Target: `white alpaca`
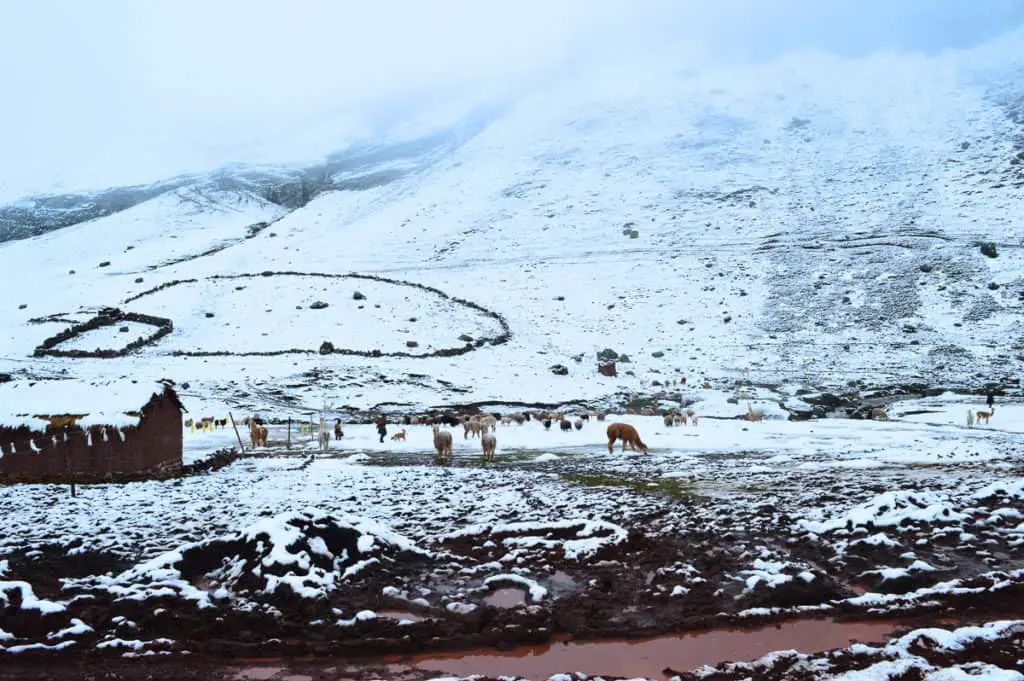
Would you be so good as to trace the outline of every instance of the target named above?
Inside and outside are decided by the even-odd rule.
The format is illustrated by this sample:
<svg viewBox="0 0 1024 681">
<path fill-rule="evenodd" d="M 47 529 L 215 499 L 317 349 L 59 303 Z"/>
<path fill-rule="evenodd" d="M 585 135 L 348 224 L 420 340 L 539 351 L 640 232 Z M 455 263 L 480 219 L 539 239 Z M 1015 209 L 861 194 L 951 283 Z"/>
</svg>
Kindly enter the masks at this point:
<svg viewBox="0 0 1024 681">
<path fill-rule="evenodd" d="M 481 442 L 484 461 L 491 461 L 493 460 L 496 448 L 496 436 L 492 433 L 484 433 L 481 438 Z"/>
<path fill-rule="evenodd" d="M 439 462 L 451 462 L 453 440 L 451 431 L 445 430 L 441 430 L 439 425 L 433 425 L 433 439 L 436 452 L 435 460 Z"/>
</svg>

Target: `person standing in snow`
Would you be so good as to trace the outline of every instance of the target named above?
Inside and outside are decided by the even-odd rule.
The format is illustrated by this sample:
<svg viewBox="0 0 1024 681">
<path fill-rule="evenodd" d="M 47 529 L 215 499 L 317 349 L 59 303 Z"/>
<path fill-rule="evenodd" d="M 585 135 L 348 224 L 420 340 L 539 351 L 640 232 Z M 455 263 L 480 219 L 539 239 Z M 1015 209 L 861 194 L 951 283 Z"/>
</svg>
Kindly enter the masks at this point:
<svg viewBox="0 0 1024 681">
<path fill-rule="evenodd" d="M 383 443 L 387 432 L 386 424 L 387 425 L 386 417 L 382 414 L 376 422 L 377 430 L 380 437 L 380 443 Z"/>
<path fill-rule="evenodd" d="M 337 419 L 334 425 L 334 430 L 335 440 L 340 440 L 343 436 L 342 424 L 340 419 Z"/>
<path fill-rule="evenodd" d="M 988 388 L 986 396 L 986 404 L 990 410 L 994 405 L 994 391 L 990 388 Z"/>
</svg>

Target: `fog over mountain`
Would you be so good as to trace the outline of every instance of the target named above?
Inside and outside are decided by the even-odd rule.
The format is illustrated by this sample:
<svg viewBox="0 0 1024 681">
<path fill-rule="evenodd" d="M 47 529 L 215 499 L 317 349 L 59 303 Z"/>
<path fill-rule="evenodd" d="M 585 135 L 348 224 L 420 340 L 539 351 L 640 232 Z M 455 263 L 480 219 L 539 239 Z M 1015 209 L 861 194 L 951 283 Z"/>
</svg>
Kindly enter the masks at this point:
<svg viewBox="0 0 1024 681">
<path fill-rule="evenodd" d="M 207 3 L 198 0 L 139 2 L 112 0 L 87 5 L 69 0 L 0 5 L 0 62 L 7 105 L 0 109 L 0 202 L 34 194 L 77 191 L 158 181 L 180 174 L 207 171 L 231 163 L 298 163 L 316 160 L 354 144 L 386 138 L 413 138 L 443 129 L 486 108 L 515 101 L 538 89 L 603 73 L 620 78 L 642 78 L 656 70 L 705 69 L 748 62 L 762 62 L 814 47 L 848 59 L 879 52 L 931 54 L 974 47 L 1024 24 L 1024 4 L 1010 0 L 903 0 L 674 1 L 670 0 L 483 3 L 460 0 L 420 3 L 413 0 L 388 0 L 366 4 L 315 0 L 288 7 L 265 0 Z"/>
</svg>

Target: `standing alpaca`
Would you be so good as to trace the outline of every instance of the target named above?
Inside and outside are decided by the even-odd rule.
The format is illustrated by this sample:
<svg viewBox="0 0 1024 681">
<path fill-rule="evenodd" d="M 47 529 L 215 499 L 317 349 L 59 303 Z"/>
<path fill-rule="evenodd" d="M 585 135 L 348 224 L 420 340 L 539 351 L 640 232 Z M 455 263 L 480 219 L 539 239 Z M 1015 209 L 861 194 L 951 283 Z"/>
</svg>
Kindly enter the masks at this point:
<svg viewBox="0 0 1024 681">
<path fill-rule="evenodd" d="M 974 422 L 974 414 L 972 410 L 968 408 L 967 413 L 967 425 L 969 428 L 973 428 Z"/>
<path fill-rule="evenodd" d="M 573 422 L 573 425 L 577 431 L 582 429 L 583 425 L 583 423 L 582 419 L 578 418 Z"/>
<path fill-rule="evenodd" d="M 496 436 L 492 433 L 487 432 L 482 435 L 481 442 L 483 453 L 483 458 L 486 463 L 493 460 L 496 448 Z"/>
<path fill-rule="evenodd" d="M 993 405 L 988 411 L 980 411 L 980 410 L 976 412 L 976 419 L 979 424 L 983 422 L 988 424 L 995 410 Z"/>
<path fill-rule="evenodd" d="M 671 427 L 674 423 L 674 417 L 670 414 L 666 414 L 663 419 L 664 425 L 667 427 Z"/>
<path fill-rule="evenodd" d="M 433 425 L 433 439 L 436 452 L 435 461 L 439 463 L 446 462 L 450 462 L 452 457 L 452 446 L 453 442 L 452 433 L 447 430 L 441 430 L 439 425 Z"/>
<path fill-rule="evenodd" d="M 763 410 L 754 410 L 748 401 L 748 411 L 746 417 L 748 421 L 757 421 L 759 422 L 763 420 L 764 414 Z"/>
<path fill-rule="evenodd" d="M 319 448 L 321 452 L 328 452 L 331 437 L 330 433 L 325 426 L 320 431 L 318 436 Z"/>
</svg>

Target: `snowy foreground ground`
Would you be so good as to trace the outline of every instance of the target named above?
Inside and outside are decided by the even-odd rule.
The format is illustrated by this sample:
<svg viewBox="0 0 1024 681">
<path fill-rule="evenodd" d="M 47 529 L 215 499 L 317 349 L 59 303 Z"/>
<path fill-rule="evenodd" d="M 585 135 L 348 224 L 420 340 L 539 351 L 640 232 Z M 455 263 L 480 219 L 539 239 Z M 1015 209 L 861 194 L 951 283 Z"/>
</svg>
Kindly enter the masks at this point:
<svg viewBox="0 0 1024 681">
<path fill-rule="evenodd" d="M 497 462 L 483 466 L 477 441 L 456 430 L 453 466 L 434 466 L 429 426 L 406 426 L 406 442 L 390 440 L 403 426 L 391 425 L 383 445 L 370 425 L 346 424 L 344 437 L 314 456 L 307 437 L 295 431 L 290 451 L 284 426 L 271 427 L 270 447 L 214 472 L 163 482 L 87 486 L 73 499 L 62 486 L 25 485 L 0 488 L 0 508 L 9 531 L 0 536 L 0 656 L 24 665 L 39 657 L 62 659 L 89 651 L 104 658 L 169 654 L 259 657 L 313 653 L 370 660 L 375 655 L 546 641 L 559 631 L 580 638 L 652 634 L 797 618 L 914 620 L 980 628 L 914 635 L 876 648 L 853 646 L 841 658 L 774 655 L 754 665 L 694 672 L 700 678 L 743 678 L 775 668 L 776 678 L 798 678 L 811 667 L 817 676 L 871 666 L 871 678 L 904 678 L 909 668 L 945 673 L 927 678 L 1020 678 L 1024 621 L 1018 619 L 1024 591 L 1024 404 L 1000 403 L 992 423 L 967 429 L 963 398 L 950 395 L 892 405 L 889 423 L 840 419 L 751 423 L 730 418 L 737 405 L 707 399 L 699 426 L 665 427 L 658 417 L 613 417 L 636 425 L 650 453 L 606 451 L 603 422 L 590 421 L 578 432 L 546 432 L 538 422 L 497 427 Z M 233 443 L 235 433 L 228 428 L 214 433 L 185 433 L 187 457 L 194 460 Z M 1017 650 L 1015 661 L 994 651 Z"/>
</svg>

